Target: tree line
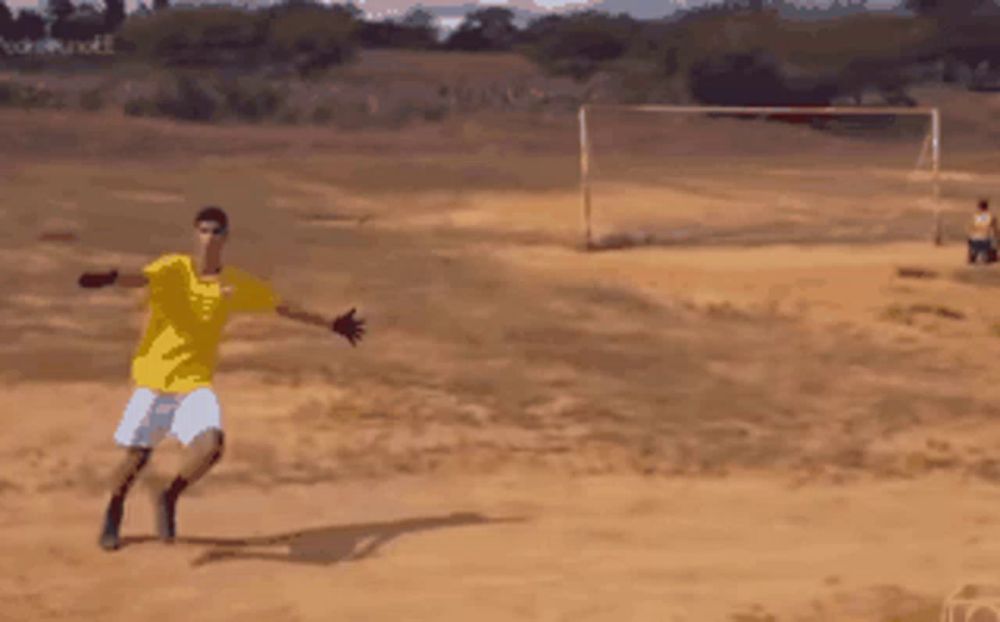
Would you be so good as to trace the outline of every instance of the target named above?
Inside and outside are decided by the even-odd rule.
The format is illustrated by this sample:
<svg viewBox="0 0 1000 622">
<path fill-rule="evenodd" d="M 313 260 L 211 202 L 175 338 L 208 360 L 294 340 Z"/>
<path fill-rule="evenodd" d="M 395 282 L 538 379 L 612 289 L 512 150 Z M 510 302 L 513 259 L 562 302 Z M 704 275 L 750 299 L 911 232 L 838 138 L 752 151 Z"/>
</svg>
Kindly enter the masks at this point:
<svg viewBox="0 0 1000 622">
<path fill-rule="evenodd" d="M 903 0 L 905 12 L 881 13 L 868 12 L 865 0 L 838 0 L 810 21 L 789 22 L 801 10 L 793 0 L 726 0 L 652 21 L 591 10 L 539 17 L 522 24 L 511 9 L 494 5 L 469 12 L 455 31 L 440 39 L 433 15 L 418 6 L 398 20 L 371 21 L 353 4 L 325 5 L 309 0 L 287 0 L 277 5 L 251 10 L 231 6 L 171 7 L 168 0 L 154 0 L 153 6 L 126 15 L 123 0 L 107 0 L 101 9 L 71 0 L 51 0 L 46 16 L 25 8 L 15 15 L 0 1 L 0 38 L 38 40 L 44 36 L 47 23 L 52 37 L 84 40 L 99 34 L 112 34 L 119 54 L 170 66 L 287 65 L 304 74 L 351 61 L 360 48 L 397 48 L 473 52 L 520 52 L 553 74 L 584 80 L 603 70 L 633 81 L 635 92 L 646 92 L 665 81 L 680 80 L 697 100 L 722 104 L 823 104 L 873 84 L 891 92 L 905 87 L 907 67 L 942 61 L 967 67 L 1000 66 L 1000 0 Z"/>
<path fill-rule="evenodd" d="M 75 4 L 70 0 L 51 0 L 47 6 L 47 12 L 43 14 L 32 9 L 22 8 L 15 14 L 5 3 L 0 0 L 0 38 L 11 41 L 19 41 L 24 40 L 37 41 L 45 37 L 47 24 L 51 37 L 67 40 L 86 40 L 102 34 L 112 34 L 118 31 L 126 19 L 125 0 L 106 0 L 102 9 L 88 3 Z"/>
<path fill-rule="evenodd" d="M 434 48 L 470 51 L 504 51 L 538 41 L 541 36 L 558 34 L 563 28 L 570 36 L 589 20 L 592 27 L 612 27 L 605 37 L 622 47 L 621 30 L 614 24 L 628 23 L 635 26 L 660 20 L 635 20 L 624 14 L 614 15 L 596 11 L 585 11 L 567 15 L 548 15 L 537 18 L 524 27 L 517 26 L 514 12 L 504 7 L 489 7 L 469 12 L 459 27 L 443 40 L 439 40 L 434 16 L 419 5 L 397 20 L 367 21 L 354 3 L 327 6 L 330 12 L 344 14 L 356 23 L 356 43 L 366 47 Z M 85 30 L 87 34 L 115 34 L 126 20 L 125 0 L 105 0 L 100 8 L 89 2 L 75 3 L 71 0 L 50 0 L 45 16 L 33 9 L 22 8 L 16 14 L 0 0 L 0 36 L 10 39 L 38 39 L 44 36 L 46 23 L 52 24 L 52 36 L 72 38 L 78 30 Z M 674 21 L 695 15 L 719 14 L 743 11 L 758 12 L 774 10 L 784 16 L 840 17 L 868 13 L 868 0 L 835 0 L 824 8 L 802 5 L 795 0 L 721 0 L 717 3 L 678 12 L 676 16 L 661 21 Z M 900 6 L 919 16 L 931 17 L 944 22 L 959 21 L 983 9 L 993 8 L 993 16 L 1000 12 L 999 0 L 902 0 Z M 154 0 L 150 10 L 144 2 L 132 15 L 138 17 L 172 8 L 169 0 Z M 284 7 L 326 6 L 308 0 L 283 0 Z M 608 50 L 595 51 L 600 57 Z M 603 41 L 596 47 L 605 47 Z"/>
</svg>

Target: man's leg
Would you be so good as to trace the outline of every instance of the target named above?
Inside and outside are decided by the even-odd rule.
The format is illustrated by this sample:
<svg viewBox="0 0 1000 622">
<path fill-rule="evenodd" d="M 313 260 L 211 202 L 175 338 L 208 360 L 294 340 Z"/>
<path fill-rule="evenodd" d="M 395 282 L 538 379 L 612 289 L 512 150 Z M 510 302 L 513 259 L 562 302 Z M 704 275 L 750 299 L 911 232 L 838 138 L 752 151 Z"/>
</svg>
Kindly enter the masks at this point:
<svg viewBox="0 0 1000 622">
<path fill-rule="evenodd" d="M 158 516 L 158 530 L 161 539 L 168 542 L 173 540 L 176 534 L 176 504 L 182 492 L 202 478 L 222 457 L 224 446 L 224 433 L 217 429 L 210 429 L 199 435 L 188 447 L 184 462 L 177 475 L 159 499 Z"/>
<path fill-rule="evenodd" d="M 158 397 L 157 393 L 147 388 L 137 388 L 130 398 L 114 436 L 115 442 L 120 446 L 125 448 L 125 456 L 113 472 L 110 484 L 111 497 L 106 510 L 103 525 L 99 539 L 99 545 L 106 550 L 116 550 L 119 546 L 119 533 L 127 494 L 140 472 L 147 465 L 157 434 L 158 422 L 154 413 Z"/>
<path fill-rule="evenodd" d="M 224 448 L 224 434 L 222 430 L 221 412 L 217 398 L 210 388 L 201 388 L 184 397 L 175 415 L 172 432 L 187 447 L 184 461 L 177 475 L 160 497 L 157 510 L 158 530 L 161 539 L 168 542 L 173 540 L 176 534 L 176 505 L 181 494 L 200 479 L 221 459 Z"/>
<path fill-rule="evenodd" d="M 119 537 L 120 527 L 124 512 L 124 504 L 128 492 L 140 472 L 147 465 L 152 449 L 141 447 L 127 448 L 123 459 L 113 472 L 111 484 L 111 496 L 105 514 L 104 524 L 99 541 L 100 546 L 106 550 L 116 550 L 120 544 Z"/>
</svg>

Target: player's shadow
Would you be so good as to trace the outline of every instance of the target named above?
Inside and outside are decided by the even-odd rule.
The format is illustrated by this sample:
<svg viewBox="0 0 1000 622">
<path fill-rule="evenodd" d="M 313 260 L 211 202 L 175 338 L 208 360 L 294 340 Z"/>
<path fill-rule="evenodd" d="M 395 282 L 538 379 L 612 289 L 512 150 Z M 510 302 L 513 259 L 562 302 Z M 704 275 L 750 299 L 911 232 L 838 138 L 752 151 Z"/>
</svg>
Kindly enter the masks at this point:
<svg viewBox="0 0 1000 622">
<path fill-rule="evenodd" d="M 489 518 L 473 513 L 457 513 L 444 516 L 412 518 L 388 522 L 351 524 L 314 528 L 275 535 L 240 538 L 177 537 L 176 543 L 211 547 L 192 561 L 193 566 L 232 560 L 260 560 L 322 565 L 330 565 L 341 562 L 361 560 L 376 554 L 380 548 L 390 541 L 407 534 L 441 528 L 514 522 L 523 522 L 525 518 Z M 155 541 L 153 537 L 123 538 L 124 545 Z"/>
</svg>

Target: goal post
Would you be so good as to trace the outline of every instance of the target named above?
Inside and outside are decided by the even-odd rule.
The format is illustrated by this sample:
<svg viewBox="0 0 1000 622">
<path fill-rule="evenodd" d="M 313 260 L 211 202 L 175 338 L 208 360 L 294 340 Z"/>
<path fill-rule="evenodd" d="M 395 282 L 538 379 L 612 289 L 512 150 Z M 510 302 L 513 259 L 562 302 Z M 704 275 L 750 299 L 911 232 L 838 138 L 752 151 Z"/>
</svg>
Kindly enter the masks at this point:
<svg viewBox="0 0 1000 622">
<path fill-rule="evenodd" d="M 663 114 L 689 116 L 733 115 L 739 117 L 782 117 L 807 116 L 813 118 L 827 116 L 832 118 L 858 116 L 881 117 L 887 116 L 910 117 L 924 117 L 929 120 L 927 131 L 921 146 L 914 171 L 923 168 L 929 158 L 929 177 L 934 217 L 932 239 L 935 245 L 942 244 L 942 233 L 940 205 L 941 124 L 939 109 L 935 107 L 873 107 L 851 106 L 809 107 L 779 106 L 620 105 L 606 104 L 584 104 L 579 108 L 578 115 L 580 160 L 580 190 L 584 245 L 586 251 L 595 249 L 593 213 L 594 142 L 593 138 L 595 113 L 604 111 L 643 114 Z"/>
</svg>

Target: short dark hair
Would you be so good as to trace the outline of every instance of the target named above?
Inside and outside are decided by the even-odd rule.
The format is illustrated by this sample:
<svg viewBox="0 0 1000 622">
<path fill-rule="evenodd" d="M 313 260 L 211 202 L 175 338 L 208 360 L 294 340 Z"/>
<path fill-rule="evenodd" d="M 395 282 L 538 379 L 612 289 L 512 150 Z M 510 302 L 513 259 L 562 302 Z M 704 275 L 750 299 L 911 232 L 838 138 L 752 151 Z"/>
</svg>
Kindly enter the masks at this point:
<svg viewBox="0 0 1000 622">
<path fill-rule="evenodd" d="M 201 222 L 209 221 L 217 223 L 223 231 L 228 231 L 228 218 L 224 210 L 216 206 L 206 206 L 198 212 L 194 220 L 195 227 Z"/>
<path fill-rule="evenodd" d="M 989 208 L 989 204 L 987 199 L 984 198 L 979 200 L 978 205 L 979 209 L 982 210 L 986 210 Z"/>
</svg>

